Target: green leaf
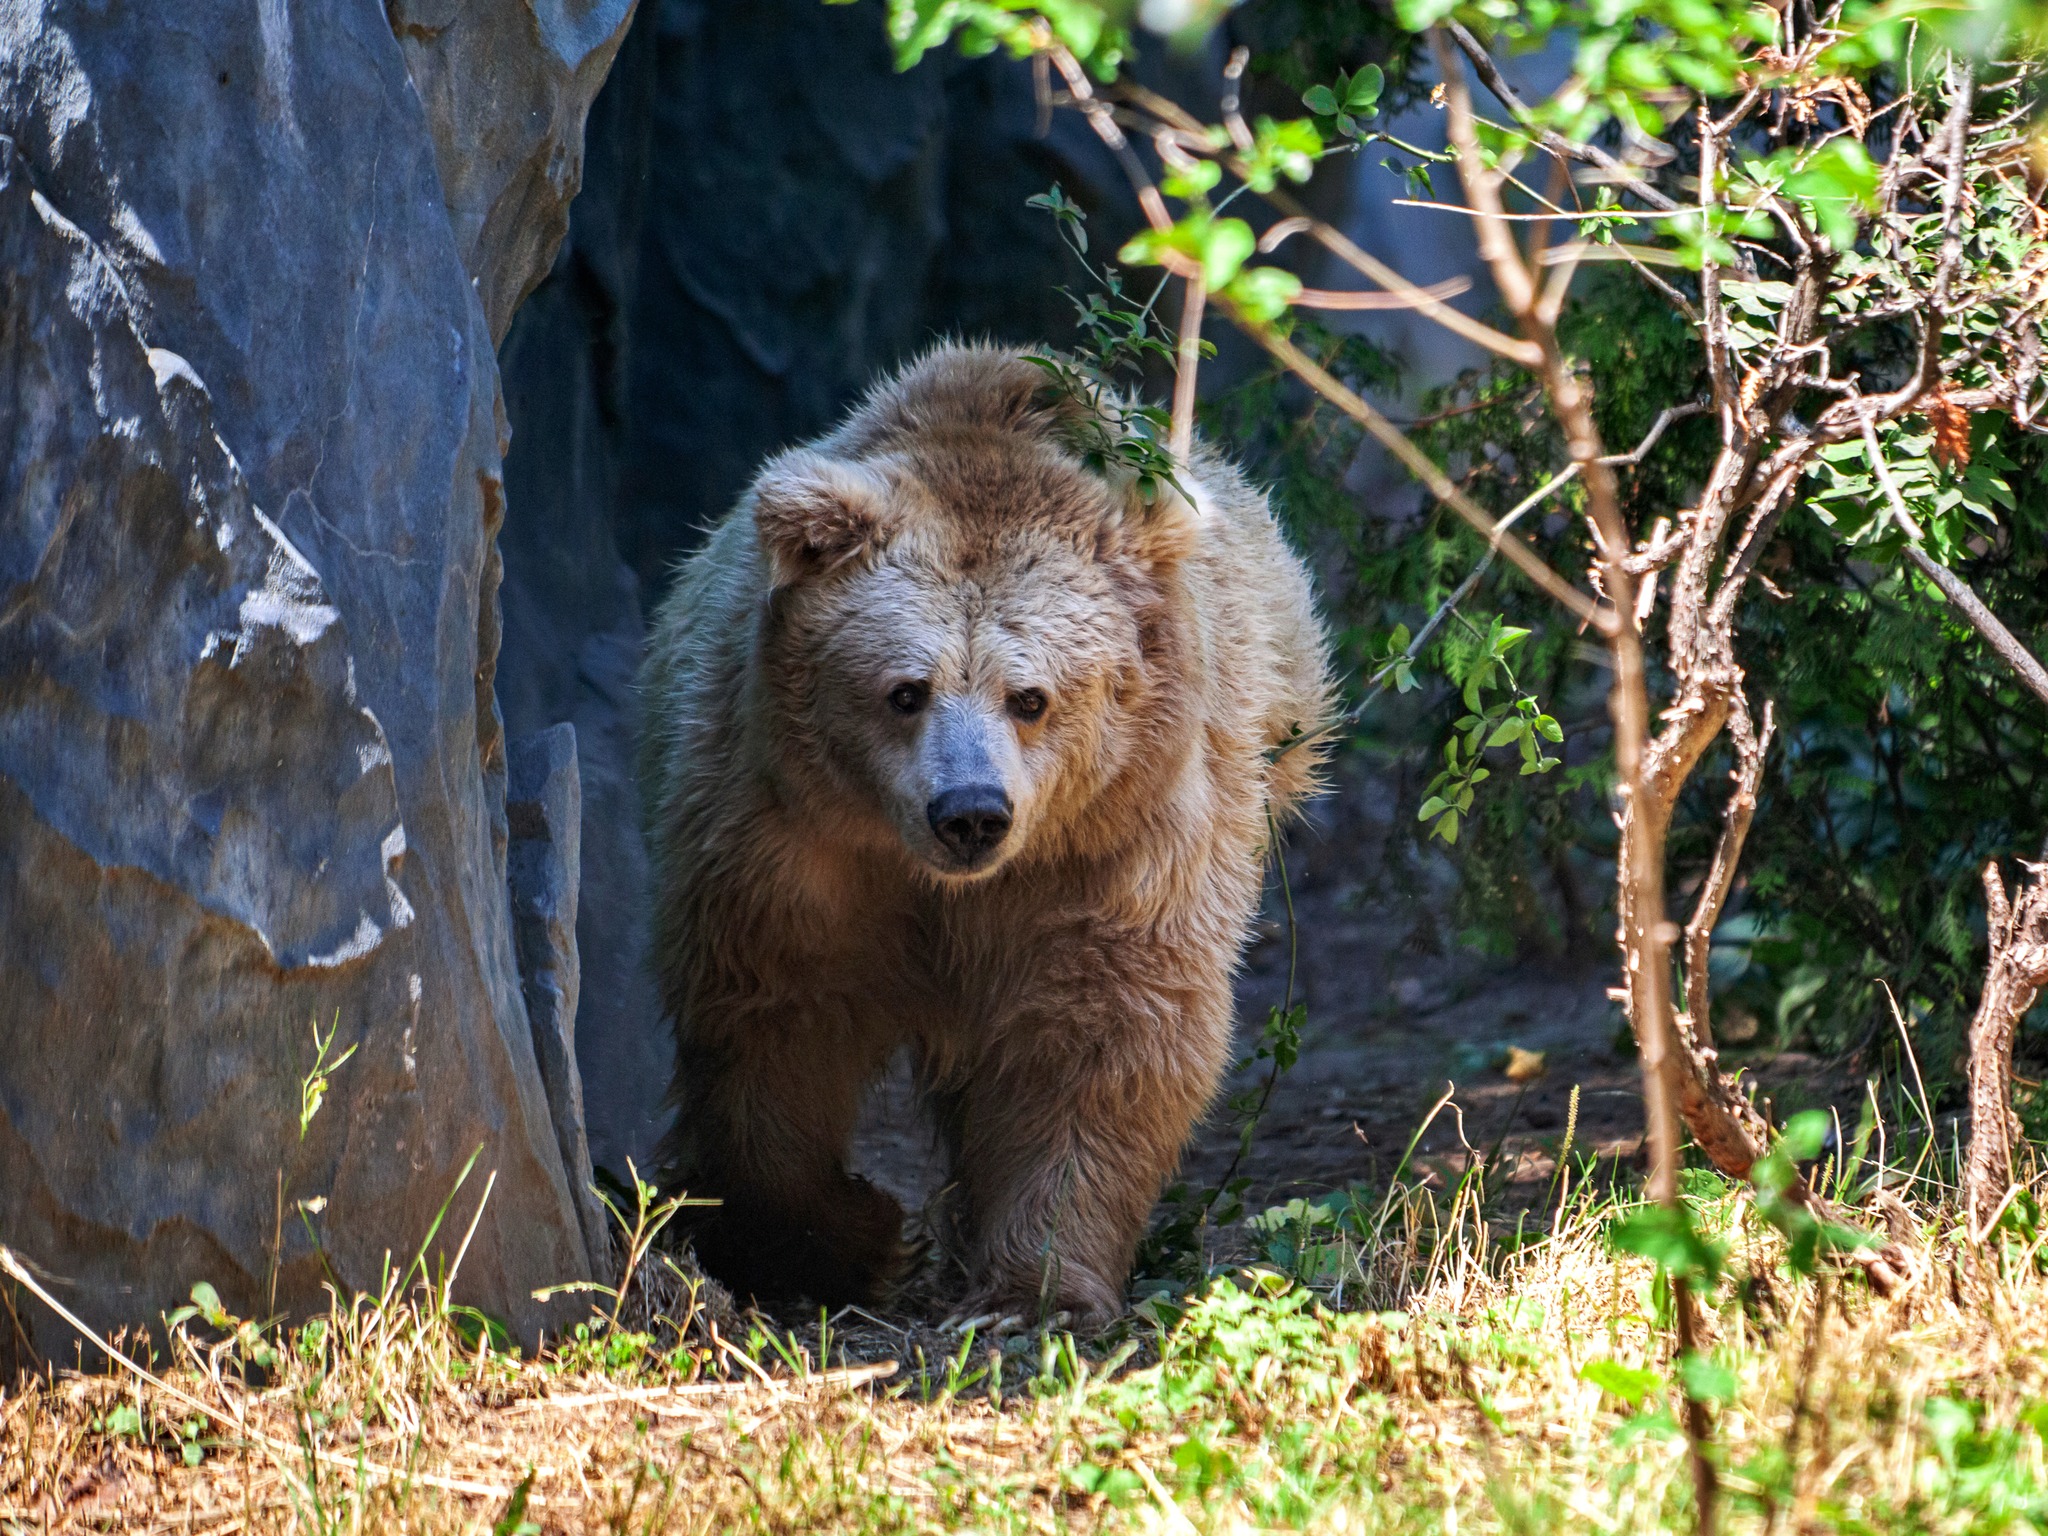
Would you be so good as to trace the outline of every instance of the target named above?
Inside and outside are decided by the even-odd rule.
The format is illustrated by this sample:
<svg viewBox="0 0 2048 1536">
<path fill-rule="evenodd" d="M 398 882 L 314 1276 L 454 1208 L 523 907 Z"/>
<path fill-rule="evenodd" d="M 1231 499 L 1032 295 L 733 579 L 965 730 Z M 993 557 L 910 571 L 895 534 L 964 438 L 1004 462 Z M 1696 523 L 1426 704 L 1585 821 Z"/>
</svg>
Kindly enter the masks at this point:
<svg viewBox="0 0 2048 1536">
<path fill-rule="evenodd" d="M 1200 241 L 1198 256 L 1202 266 L 1204 282 L 1212 291 L 1226 288 L 1256 248 L 1256 238 L 1249 224 L 1240 219 L 1226 218 L 1210 221 Z"/>
<path fill-rule="evenodd" d="M 1854 244 L 1858 225 L 1857 213 L 1876 210 L 1879 170 L 1860 141 L 1846 137 L 1830 140 L 1807 164 L 1788 175 L 1783 184 L 1786 194 L 1811 205 L 1822 234 L 1837 251 L 1846 251 Z"/>
<path fill-rule="evenodd" d="M 1677 1438 L 1681 1432 L 1668 1407 L 1661 1407 L 1637 1414 L 1617 1427 L 1611 1438 L 1615 1447 L 1624 1448 L 1642 1439 L 1669 1440 Z"/>
<path fill-rule="evenodd" d="M 1355 115 L 1366 115 L 1374 109 L 1384 90 L 1384 73 L 1378 65 L 1367 63 L 1352 77 L 1344 98 L 1344 107 Z"/>
<path fill-rule="evenodd" d="M 189 1293 L 191 1300 L 201 1315 L 214 1326 L 225 1326 L 229 1317 L 215 1288 L 208 1282 L 202 1280 L 193 1285 Z"/>
<path fill-rule="evenodd" d="M 1938 1452 L 1945 1461 L 1953 1461 L 1957 1444 L 1963 1437 L 1974 1432 L 1976 1425 L 1976 1413 L 1969 1404 L 1946 1397 L 1934 1397 L 1927 1400 L 1923 1409 L 1923 1416 Z"/>
<path fill-rule="evenodd" d="M 1699 1352 L 1688 1352 L 1681 1357 L 1678 1364 L 1678 1376 L 1688 1397 L 1695 1401 L 1720 1405 L 1734 1401 L 1738 1392 L 1738 1383 L 1732 1371 L 1726 1366 Z"/>
<path fill-rule="evenodd" d="M 1526 738 L 1529 727 L 1527 722 L 1517 717 L 1511 717 L 1501 722 L 1486 743 L 1488 749 L 1505 745 Z"/>
<path fill-rule="evenodd" d="M 515 1486 L 501 1515 L 492 1527 L 492 1536 L 537 1536 L 542 1527 L 526 1518 L 531 1489 L 535 1473 L 530 1468 L 524 1478 Z"/>
<path fill-rule="evenodd" d="M 1297 183 L 1305 183 L 1313 173 L 1315 160 L 1323 151 L 1323 138 L 1312 121 L 1306 119 L 1278 122 L 1262 116 L 1256 124 L 1254 145 L 1245 158 L 1244 181 L 1251 189 L 1262 194 L 1270 192 L 1281 175 Z"/>
<path fill-rule="evenodd" d="M 1587 1362 L 1578 1372 L 1578 1379 L 1598 1387 L 1601 1391 L 1618 1399 L 1631 1409 L 1638 1408 L 1646 1398 L 1667 1385 L 1664 1377 L 1649 1369 L 1628 1366 L 1610 1358 L 1599 1358 Z"/>
<path fill-rule="evenodd" d="M 1198 207 L 1167 230 L 1145 229 L 1133 236 L 1119 252 L 1119 260 L 1132 265 L 1159 265 L 1170 252 L 1200 264 L 1205 285 L 1213 291 L 1226 288 L 1255 248 L 1256 239 L 1248 223 L 1236 218 L 1214 219 L 1206 207 Z"/>
<path fill-rule="evenodd" d="M 1302 96 L 1302 102 L 1310 111 L 1323 116 L 1333 116 L 1340 110 L 1338 99 L 1329 87 L 1319 84 L 1309 88 Z"/>
<path fill-rule="evenodd" d="M 1162 179 L 1161 185 L 1166 194 L 1181 200 L 1191 202 L 1204 196 L 1219 183 L 1222 172 L 1217 162 L 1206 159 L 1196 159 L 1184 169 L 1171 169 Z"/>
<path fill-rule="evenodd" d="M 1246 318 L 1257 323 L 1269 324 L 1284 315 L 1303 285 L 1297 276 L 1279 267 L 1264 266 L 1244 270 L 1222 291 Z"/>
<path fill-rule="evenodd" d="M 1396 0 L 1395 9 L 1397 19 L 1402 27 L 1411 32 L 1422 32 L 1448 17 L 1456 8 L 1457 0 Z"/>
<path fill-rule="evenodd" d="M 1607 1239 L 1614 1248 L 1648 1258 L 1667 1274 L 1698 1281 L 1709 1288 L 1717 1282 L 1725 1252 L 1721 1246 L 1704 1237 L 1695 1227 L 1688 1207 L 1681 1205 L 1643 1205 L 1607 1227 Z"/>
<path fill-rule="evenodd" d="M 1423 821 L 1428 821 L 1450 809 L 1448 802 L 1439 796 L 1431 796 L 1421 806 L 1416 819 Z"/>
<path fill-rule="evenodd" d="M 1824 1149 L 1832 1123 L 1829 1114 L 1820 1110 L 1808 1110 L 1792 1116 L 1787 1122 L 1780 1136 L 1780 1144 L 1795 1161 L 1806 1162 L 1818 1157 Z"/>
</svg>

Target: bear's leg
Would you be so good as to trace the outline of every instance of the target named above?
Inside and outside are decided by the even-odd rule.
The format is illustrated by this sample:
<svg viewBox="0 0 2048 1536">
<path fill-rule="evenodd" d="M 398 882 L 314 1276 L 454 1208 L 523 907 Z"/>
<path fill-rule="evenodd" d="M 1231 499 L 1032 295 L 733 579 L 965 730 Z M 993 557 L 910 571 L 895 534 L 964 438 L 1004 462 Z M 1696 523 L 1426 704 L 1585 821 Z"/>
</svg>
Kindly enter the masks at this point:
<svg viewBox="0 0 2048 1536">
<path fill-rule="evenodd" d="M 1119 1312 L 1134 1250 L 1164 1182 L 1222 1075 L 1228 1048 L 1230 996 L 1223 974 L 1188 985 L 1185 962 L 1158 956 L 1156 966 L 1133 960 L 1092 985 L 1063 986 L 991 1025 L 975 1067 L 949 1097 L 950 1135 L 968 1213 L 974 1308 L 1036 1315 L 1064 1310 L 1095 1324 Z M 1170 990 L 1131 977 L 1175 978 L 1185 984 Z"/>
<path fill-rule="evenodd" d="M 679 1051 L 678 1080 L 682 1105 L 676 1160 L 687 1193 L 722 1201 L 692 1224 L 697 1253 L 706 1268 L 743 1299 L 786 1300 L 802 1296 L 827 1305 L 878 1301 L 901 1276 L 910 1257 L 902 1238 L 902 1209 L 890 1195 L 844 1167 L 862 1093 L 888 1054 L 886 1041 L 862 1041 L 851 1049 L 843 1031 L 794 1032 L 783 1018 L 750 1031 L 730 1031 L 716 1044 L 684 1040 Z"/>
</svg>

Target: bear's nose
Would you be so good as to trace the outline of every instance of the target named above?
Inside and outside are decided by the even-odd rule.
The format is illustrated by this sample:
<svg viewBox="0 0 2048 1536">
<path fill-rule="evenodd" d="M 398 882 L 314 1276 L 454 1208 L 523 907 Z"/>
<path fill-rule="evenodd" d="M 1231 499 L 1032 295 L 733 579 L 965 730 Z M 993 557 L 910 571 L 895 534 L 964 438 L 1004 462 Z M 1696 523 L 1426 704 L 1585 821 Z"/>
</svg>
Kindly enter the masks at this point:
<svg viewBox="0 0 2048 1536">
<path fill-rule="evenodd" d="M 1006 836 L 1012 824 L 1011 801 L 1000 785 L 972 784 L 947 789 L 932 799 L 926 808 L 929 824 L 941 843 L 962 860 L 971 862 L 995 848 Z"/>
</svg>

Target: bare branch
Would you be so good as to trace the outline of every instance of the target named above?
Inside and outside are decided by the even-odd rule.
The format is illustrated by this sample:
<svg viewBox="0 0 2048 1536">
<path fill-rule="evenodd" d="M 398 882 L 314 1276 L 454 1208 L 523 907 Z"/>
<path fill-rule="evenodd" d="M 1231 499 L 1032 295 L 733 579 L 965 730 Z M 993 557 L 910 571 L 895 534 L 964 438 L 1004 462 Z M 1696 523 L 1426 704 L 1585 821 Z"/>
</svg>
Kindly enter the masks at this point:
<svg viewBox="0 0 2048 1536">
<path fill-rule="evenodd" d="M 1203 279 L 1199 272 L 1184 278 L 1184 302 L 1178 339 L 1175 385 L 1171 422 L 1170 449 L 1177 466 L 1185 470 L 1190 460 L 1200 358 L 1201 332 L 1206 293 Z"/>
<path fill-rule="evenodd" d="M 1983 869 L 1990 954 L 1980 1005 L 1970 1027 L 1969 1084 L 1971 1131 L 1964 1183 L 1964 1200 L 1973 1244 L 1987 1240 L 2009 1191 L 2017 1129 L 2011 1103 L 2013 1041 L 2016 1027 L 2048 980 L 2048 865 L 2022 863 L 2029 878 L 2014 900 L 2008 897 L 1995 860 Z"/>
<path fill-rule="evenodd" d="M 1483 45 L 1461 24 L 1452 21 L 1446 28 L 1485 86 L 1525 130 L 1533 132 L 1542 149 L 1563 159 L 1594 165 L 1618 179 L 1620 183 L 1652 207 L 1669 213 L 1680 206 L 1642 177 L 1641 169 L 1619 160 L 1596 145 L 1575 143 L 1554 131 L 1536 125 L 1533 112 L 1511 88 Z"/>
<path fill-rule="evenodd" d="M 1289 340 L 1237 311 L 1232 317 L 1251 336 L 1325 398 L 1354 419 L 1394 455 L 1437 498 L 1491 540 L 1496 531 L 1496 521 L 1457 487 L 1448 476 L 1380 413 Z M 1585 623 L 1604 634 L 1616 623 L 1612 610 L 1595 604 L 1517 538 L 1502 538 L 1498 548 L 1534 584 Z"/>
<path fill-rule="evenodd" d="M 1331 311 L 1376 311 L 1418 308 L 1418 300 L 1397 292 L 1332 290 L 1302 288 L 1291 302 L 1297 308 Z M 1436 301 L 1462 294 L 1472 286 L 1469 277 L 1457 276 L 1416 290 L 1423 302 Z"/>
<path fill-rule="evenodd" d="M 1710 258 L 1703 261 L 1700 276 L 1701 311 L 1708 365 L 1715 403 L 1723 415 L 1724 433 L 1732 429 L 1747 432 L 1730 367 L 1731 348 L 1727 315 L 1722 296 L 1718 266 Z M 1719 173 L 1719 139 L 1711 115 L 1702 107 L 1698 114 L 1700 210 L 1703 221 L 1712 207 Z"/>
<path fill-rule="evenodd" d="M 1114 117 L 1112 109 L 1094 91 L 1083 68 L 1067 48 L 1051 45 L 1048 29 L 1045 49 L 1067 83 L 1069 93 L 1098 137 L 1112 153 L 1123 170 L 1150 226 L 1157 230 L 1169 229 L 1173 222 L 1161 196 Z"/>
<path fill-rule="evenodd" d="M 1766 702 L 1760 731 L 1754 728 L 1738 694 L 1738 705 L 1731 713 L 1731 731 L 1737 752 L 1733 791 L 1723 811 L 1723 828 L 1685 934 L 1687 1010 L 1695 1043 L 1710 1047 L 1713 1041 L 1710 1014 L 1709 962 L 1712 936 L 1733 885 L 1742 850 L 1756 808 L 1757 794 L 1774 726 L 1773 706 Z"/>
<path fill-rule="evenodd" d="M 1342 232 L 1310 215 L 1286 193 L 1276 191 L 1269 200 L 1289 215 L 1312 218 L 1310 232 L 1327 249 L 1380 286 L 1408 301 L 1411 307 L 1455 333 L 1521 366 L 1533 369 L 1541 366 L 1540 352 L 1528 343 L 1507 335 L 1456 310 L 1356 245 Z"/>
<path fill-rule="evenodd" d="M 1708 402 L 1696 401 L 1666 408 L 1661 412 L 1644 437 L 1634 449 L 1624 454 L 1608 455 L 1599 462 L 1616 467 L 1638 465 L 1655 446 L 1669 426 L 1677 421 L 1706 413 L 1712 408 Z"/>
<path fill-rule="evenodd" d="M 1438 293 L 1417 285 L 1361 248 L 1337 229 L 1310 213 L 1298 200 L 1277 187 L 1265 195 L 1268 203 L 1281 213 L 1288 232 L 1308 231 L 1327 249 L 1375 283 L 1447 329 L 1502 357 L 1533 369 L 1539 362 L 1534 349 L 1444 303 Z M 1177 104 L 1136 83 L 1128 82 L 1118 87 L 1124 97 L 1206 145 L 1205 127 Z M 1248 167 L 1239 156 L 1223 156 L 1222 161 L 1240 181 L 1248 177 Z"/>
<path fill-rule="evenodd" d="M 2048 704 L 2048 669 L 2021 643 L 1962 578 L 1938 562 L 1925 550 L 1921 531 L 1907 506 L 1885 459 L 1870 418 L 1866 413 L 1861 422 L 1867 455 L 1890 504 L 1892 515 L 1907 535 L 1906 557 L 1941 591 L 1986 642 L 2038 698 Z"/>
</svg>

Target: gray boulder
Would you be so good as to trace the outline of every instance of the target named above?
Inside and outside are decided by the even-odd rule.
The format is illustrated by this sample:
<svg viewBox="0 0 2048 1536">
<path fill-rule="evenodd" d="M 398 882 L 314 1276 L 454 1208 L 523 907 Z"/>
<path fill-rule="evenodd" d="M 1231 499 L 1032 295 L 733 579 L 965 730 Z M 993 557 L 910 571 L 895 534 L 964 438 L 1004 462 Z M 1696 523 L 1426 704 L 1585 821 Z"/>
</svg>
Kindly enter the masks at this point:
<svg viewBox="0 0 2048 1536">
<path fill-rule="evenodd" d="M 587 1250 L 596 1260 L 610 1253 L 603 1208 L 596 1194 L 584 1123 L 584 1096 L 576 1057 L 575 1030 L 580 984 L 577 930 L 582 806 L 576 735 L 573 725 L 564 722 L 534 736 L 512 740 L 508 753 L 507 821 L 510 836 L 507 864 L 516 953 L 535 1054 L 565 1171 L 575 1192 Z"/>
<path fill-rule="evenodd" d="M 409 1259 L 477 1153 L 449 1224 L 457 1238 L 495 1174 L 456 1292 L 530 1335 L 550 1320 L 533 1288 L 588 1275 L 591 1258 L 522 996 L 507 888 L 504 737 L 495 700 L 504 419 L 492 336 L 547 267 L 579 166 L 581 116 L 628 18 L 630 0 L 503 1 L 431 13 L 361 0 L 293 7 L 241 0 L 161 19 L 85 3 L 0 3 L 0 525 L 0 976 L 0 1237 L 58 1278 L 67 1302 L 95 1326 L 151 1319 L 204 1278 L 245 1314 L 318 1307 L 324 1265 L 350 1285 L 372 1285 L 387 1252 Z M 354 1052 L 310 1125 L 300 1119 L 315 1029 Z M 320 1197 L 316 1242 L 279 1204 Z M 40 1350 L 62 1349 L 63 1331 L 30 1311 Z"/>
</svg>

